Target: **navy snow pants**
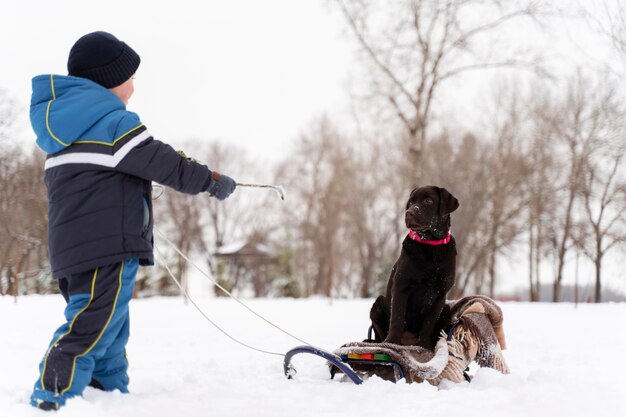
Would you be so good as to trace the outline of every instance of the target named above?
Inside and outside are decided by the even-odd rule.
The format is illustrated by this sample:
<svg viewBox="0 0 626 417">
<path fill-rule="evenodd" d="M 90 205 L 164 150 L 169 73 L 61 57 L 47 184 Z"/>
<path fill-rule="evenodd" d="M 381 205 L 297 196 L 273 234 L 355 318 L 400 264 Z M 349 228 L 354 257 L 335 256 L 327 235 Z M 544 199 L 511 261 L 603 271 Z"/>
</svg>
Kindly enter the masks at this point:
<svg viewBox="0 0 626 417">
<path fill-rule="evenodd" d="M 42 402 L 53 403 L 56 409 L 64 405 L 67 399 L 81 394 L 88 385 L 108 391 L 117 390 L 128 393 L 127 359 L 125 349 L 129 336 L 129 302 L 132 298 L 138 265 L 138 259 L 130 259 L 120 263 L 105 266 L 59 279 L 59 287 L 67 303 L 65 310 L 66 321 L 55 333 L 51 343 L 40 365 L 40 374 L 31 397 L 31 404 L 37 408 Z"/>
</svg>

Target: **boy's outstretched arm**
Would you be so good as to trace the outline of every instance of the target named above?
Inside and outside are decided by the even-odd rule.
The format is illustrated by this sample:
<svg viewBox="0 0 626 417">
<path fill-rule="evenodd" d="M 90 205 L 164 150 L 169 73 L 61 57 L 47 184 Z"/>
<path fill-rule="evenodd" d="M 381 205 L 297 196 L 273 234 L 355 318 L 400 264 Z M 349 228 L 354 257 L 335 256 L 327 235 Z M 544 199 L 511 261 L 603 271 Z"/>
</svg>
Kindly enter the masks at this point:
<svg viewBox="0 0 626 417">
<path fill-rule="evenodd" d="M 206 166 L 180 154 L 167 144 L 166 144 L 149 136 L 140 142 L 124 155 L 115 168 L 119 171 L 168 186 L 178 191 L 189 194 L 197 194 L 205 190 L 220 200 L 227 198 L 236 188 L 236 182 L 228 176 L 212 171 Z M 147 136 L 145 130 L 143 136 Z"/>
</svg>

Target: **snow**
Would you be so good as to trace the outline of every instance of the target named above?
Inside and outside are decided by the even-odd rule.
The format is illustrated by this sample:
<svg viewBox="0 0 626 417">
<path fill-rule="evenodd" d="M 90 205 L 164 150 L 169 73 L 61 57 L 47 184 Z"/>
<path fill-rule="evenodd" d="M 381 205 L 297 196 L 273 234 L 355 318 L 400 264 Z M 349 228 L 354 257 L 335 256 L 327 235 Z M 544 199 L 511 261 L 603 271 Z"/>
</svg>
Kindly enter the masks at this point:
<svg viewBox="0 0 626 417">
<path fill-rule="evenodd" d="M 298 372 L 294 380 L 287 380 L 282 373 L 282 357 L 258 353 L 236 344 L 213 328 L 190 304 L 185 305 L 181 298 L 150 298 L 131 302 L 131 336 L 128 349 L 131 394 L 107 393 L 88 388 L 82 398 L 72 399 L 57 415 L 61 417 L 136 416 L 345 416 L 405 416 L 558 417 L 625 416 L 626 338 L 622 320 L 626 315 L 626 303 L 593 305 L 502 303 L 508 348 L 504 353 L 512 373 L 504 376 L 493 370 L 472 367 L 473 382 L 456 384 L 445 382 L 438 388 L 425 384 L 394 384 L 373 377 L 360 386 L 330 379 L 323 359 L 310 355 L 296 355 L 293 363 Z M 37 365 L 55 329 L 62 321 L 64 302 L 61 296 L 29 296 L 20 298 L 16 305 L 10 297 L 0 297 L 0 416 L 10 417 L 51 415 L 28 406 L 28 401 L 37 373 Z M 257 312 L 301 338 L 329 351 L 348 341 L 360 341 L 366 337 L 371 300 L 331 300 L 317 298 L 304 300 L 280 299 L 256 299 L 245 301 Z M 234 336 L 256 347 L 282 353 L 301 344 L 262 322 L 230 299 L 199 297 L 198 303 L 208 316 Z"/>
</svg>

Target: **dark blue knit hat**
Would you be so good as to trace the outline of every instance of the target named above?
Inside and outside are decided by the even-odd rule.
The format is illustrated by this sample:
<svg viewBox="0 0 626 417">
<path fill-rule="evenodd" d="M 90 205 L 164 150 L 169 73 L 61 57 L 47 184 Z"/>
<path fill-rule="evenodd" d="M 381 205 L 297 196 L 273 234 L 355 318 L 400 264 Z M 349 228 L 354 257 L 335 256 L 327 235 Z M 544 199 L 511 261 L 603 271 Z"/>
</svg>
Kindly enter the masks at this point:
<svg viewBox="0 0 626 417">
<path fill-rule="evenodd" d="M 89 79 L 107 88 L 112 88 L 120 85 L 129 79 L 136 71 L 140 63 L 140 57 L 134 50 L 111 34 L 103 31 L 98 31 L 83 36 L 74 44 L 70 52 L 67 65 L 69 75 Z"/>
</svg>

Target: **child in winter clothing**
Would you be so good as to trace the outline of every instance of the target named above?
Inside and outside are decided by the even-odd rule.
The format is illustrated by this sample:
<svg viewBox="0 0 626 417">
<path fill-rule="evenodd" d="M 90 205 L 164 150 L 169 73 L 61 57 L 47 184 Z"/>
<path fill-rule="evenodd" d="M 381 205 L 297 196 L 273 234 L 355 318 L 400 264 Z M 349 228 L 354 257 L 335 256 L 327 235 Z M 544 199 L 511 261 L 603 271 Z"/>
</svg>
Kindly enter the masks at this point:
<svg viewBox="0 0 626 417">
<path fill-rule="evenodd" d="M 42 75 L 34 78 L 31 105 L 31 123 L 37 136 L 37 144 L 48 154 L 45 164 L 45 178 L 49 202 L 49 252 L 53 278 L 58 280 L 60 290 L 67 303 L 65 314 L 66 322 L 56 332 L 40 366 L 40 374 L 31 397 L 31 405 L 48 410 L 58 409 L 69 398 L 81 394 L 87 385 L 109 391 L 117 389 L 124 393 L 128 392 L 127 362 L 125 348 L 129 335 L 128 304 L 132 296 L 138 265 L 153 265 L 151 180 L 185 193 L 196 194 L 206 191 L 220 200 L 227 198 L 235 189 L 236 181 L 177 153 L 168 145 L 154 139 L 135 113 L 126 110 L 126 105 L 134 92 L 133 77 L 140 63 L 140 57 L 132 48 L 109 33 L 95 32 L 81 37 L 72 48 L 68 60 L 68 76 Z"/>
</svg>

